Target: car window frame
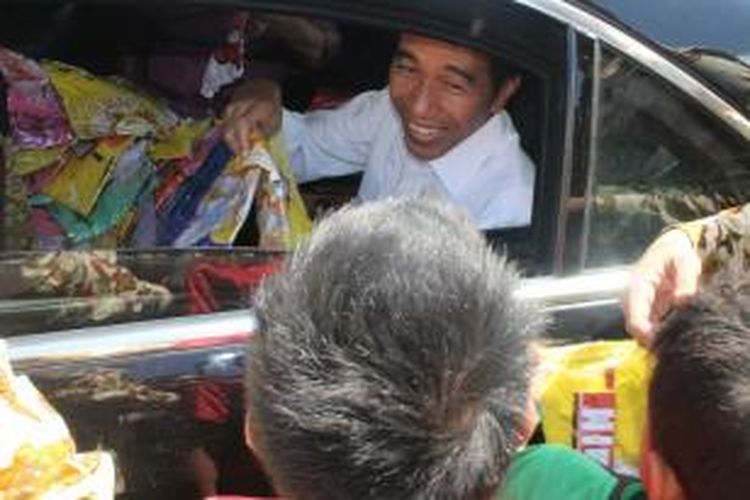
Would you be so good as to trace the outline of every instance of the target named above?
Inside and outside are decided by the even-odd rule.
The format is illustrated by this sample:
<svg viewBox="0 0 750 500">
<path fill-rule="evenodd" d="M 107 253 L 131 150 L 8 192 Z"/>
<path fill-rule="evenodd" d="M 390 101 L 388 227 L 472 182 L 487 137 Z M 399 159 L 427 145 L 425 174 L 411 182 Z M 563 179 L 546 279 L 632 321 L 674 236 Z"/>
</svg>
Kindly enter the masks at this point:
<svg viewBox="0 0 750 500">
<path fill-rule="evenodd" d="M 568 192 L 585 192 L 583 213 L 584 227 L 571 238 L 570 220 L 563 217 L 558 221 L 567 225 L 563 228 L 558 227 L 558 234 L 566 235 L 557 240 L 555 247 L 557 252 L 555 274 L 567 276 L 584 271 L 597 272 L 595 268 L 587 268 L 585 261 L 590 229 L 592 189 L 594 180 L 592 169 L 596 156 L 596 146 L 590 142 L 598 136 L 598 112 L 600 104 L 598 65 L 601 59 L 601 44 L 604 43 L 650 69 L 655 75 L 664 80 L 697 103 L 710 115 L 722 121 L 725 126 L 746 140 L 750 142 L 750 117 L 745 114 L 744 110 L 729 98 L 724 96 L 692 69 L 674 57 L 668 49 L 657 44 L 614 19 L 607 17 L 601 12 L 577 1 L 560 2 L 553 0 L 518 0 L 518 2 L 539 10 L 571 26 L 579 37 L 589 40 L 591 49 L 587 59 L 597 62 L 591 70 L 597 80 L 588 90 L 582 101 L 590 107 L 589 120 L 585 123 L 580 123 L 577 135 L 583 139 L 570 144 L 574 151 L 570 153 L 577 159 L 572 168 L 584 174 L 570 177 L 572 183 L 575 178 L 579 184 L 569 186 Z M 560 212 L 567 211 L 567 205 L 572 199 L 560 201 Z"/>
</svg>

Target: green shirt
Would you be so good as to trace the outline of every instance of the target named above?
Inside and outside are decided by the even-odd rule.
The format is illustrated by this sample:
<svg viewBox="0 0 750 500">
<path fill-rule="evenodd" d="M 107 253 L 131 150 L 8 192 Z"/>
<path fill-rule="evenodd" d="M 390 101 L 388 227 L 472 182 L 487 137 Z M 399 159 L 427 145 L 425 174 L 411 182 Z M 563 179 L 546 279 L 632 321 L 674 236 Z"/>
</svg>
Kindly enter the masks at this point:
<svg viewBox="0 0 750 500">
<path fill-rule="evenodd" d="M 584 455 L 567 447 L 559 445 L 537 445 L 528 448 L 514 456 L 502 487 L 495 500 L 608 500 L 612 499 L 633 500 L 646 498 L 641 483 L 634 479 L 623 479 Z"/>
</svg>

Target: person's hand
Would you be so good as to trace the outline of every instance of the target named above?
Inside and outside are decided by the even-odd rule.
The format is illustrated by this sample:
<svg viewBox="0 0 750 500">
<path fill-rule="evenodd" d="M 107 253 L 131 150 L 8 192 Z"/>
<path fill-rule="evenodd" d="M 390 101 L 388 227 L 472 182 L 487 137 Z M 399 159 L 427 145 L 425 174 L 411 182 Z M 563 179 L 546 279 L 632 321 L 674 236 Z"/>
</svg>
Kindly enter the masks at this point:
<svg viewBox="0 0 750 500">
<path fill-rule="evenodd" d="M 281 90 L 275 82 L 265 79 L 253 79 L 238 87 L 232 94 L 230 102 L 226 107 L 223 114 L 224 130 L 224 139 L 235 154 L 241 154 L 247 152 L 252 146 L 253 138 L 259 136 L 270 136 L 279 128 L 281 121 Z"/>
<path fill-rule="evenodd" d="M 652 243 L 631 270 L 628 287 L 623 298 L 623 309 L 626 329 L 641 345 L 648 347 L 653 339 L 654 333 L 664 315 L 674 306 L 684 302 L 696 293 L 701 272 L 701 261 L 688 236 L 680 230 L 672 230 L 663 234 Z"/>
</svg>

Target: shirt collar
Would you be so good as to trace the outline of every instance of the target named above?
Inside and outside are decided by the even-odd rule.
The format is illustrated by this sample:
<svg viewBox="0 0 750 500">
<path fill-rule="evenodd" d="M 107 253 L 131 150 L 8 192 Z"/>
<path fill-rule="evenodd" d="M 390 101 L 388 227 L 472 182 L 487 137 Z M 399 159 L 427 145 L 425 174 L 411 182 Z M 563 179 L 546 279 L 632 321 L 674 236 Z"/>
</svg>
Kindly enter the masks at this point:
<svg viewBox="0 0 750 500">
<path fill-rule="evenodd" d="M 488 158 L 494 155 L 509 134 L 510 119 L 506 112 L 502 111 L 501 113 L 494 115 L 484 124 L 465 139 L 455 146 L 442 156 L 427 162 L 440 179 L 447 191 L 456 198 L 460 198 L 462 193 L 473 193 L 477 184 L 483 184 L 485 180 L 478 174 Z"/>
</svg>

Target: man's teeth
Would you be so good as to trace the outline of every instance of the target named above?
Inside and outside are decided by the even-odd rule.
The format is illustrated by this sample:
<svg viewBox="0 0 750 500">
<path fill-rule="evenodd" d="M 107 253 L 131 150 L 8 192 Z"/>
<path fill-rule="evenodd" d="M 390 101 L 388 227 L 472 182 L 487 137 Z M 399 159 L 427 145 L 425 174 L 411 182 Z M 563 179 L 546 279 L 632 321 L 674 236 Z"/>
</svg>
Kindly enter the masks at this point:
<svg viewBox="0 0 750 500">
<path fill-rule="evenodd" d="M 410 123 L 408 126 L 409 132 L 413 135 L 425 139 L 431 139 L 439 132 L 439 128 L 421 125 Z"/>
</svg>

